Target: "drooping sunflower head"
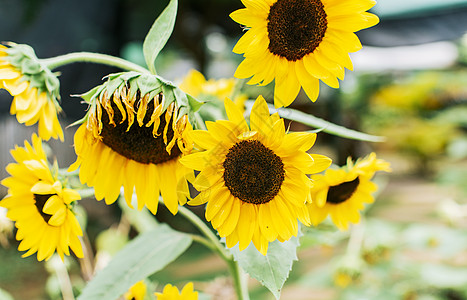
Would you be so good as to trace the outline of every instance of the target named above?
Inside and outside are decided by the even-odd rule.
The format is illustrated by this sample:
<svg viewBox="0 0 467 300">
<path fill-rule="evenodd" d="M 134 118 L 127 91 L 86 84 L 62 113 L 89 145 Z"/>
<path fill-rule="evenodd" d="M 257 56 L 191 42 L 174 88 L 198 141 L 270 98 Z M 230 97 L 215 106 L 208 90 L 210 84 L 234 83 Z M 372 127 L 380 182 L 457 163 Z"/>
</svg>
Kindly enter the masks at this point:
<svg viewBox="0 0 467 300">
<path fill-rule="evenodd" d="M 339 86 L 338 78 L 344 79 L 344 69 L 354 69 L 347 53 L 357 51 L 361 49 L 360 41 L 354 32 L 370 27 L 378 23 L 378 17 L 366 11 L 375 5 L 376 1 L 370 0 L 252 0 L 243 2 L 247 8 L 237 10 L 230 15 L 233 20 L 247 27 L 248 31 L 243 35 L 234 48 L 233 52 L 244 55 L 244 59 L 235 72 L 235 78 L 247 78 L 252 77 L 248 83 L 266 85 L 275 79 L 275 91 L 274 100 L 276 107 L 287 106 L 295 99 L 302 86 L 311 101 L 317 100 L 319 89 L 319 79 L 334 88 Z"/>
<path fill-rule="evenodd" d="M 77 257 L 83 257 L 83 252 L 78 236 L 82 236 L 82 231 L 73 211 L 74 202 L 82 198 L 75 190 L 64 187 L 64 183 L 57 179 L 57 169 L 51 171 L 47 162 L 41 139 L 34 134 L 32 138 L 32 145 L 26 141 L 24 148 L 17 147 L 10 152 L 17 162 L 7 165 L 7 171 L 11 175 L 0 183 L 8 188 L 8 195 L 0 202 L 0 206 L 7 209 L 7 217 L 16 222 L 17 233 L 16 238 L 21 241 L 18 248 L 21 251 L 28 251 L 22 256 L 25 257 L 37 252 L 37 257 L 39 261 L 50 258 L 56 251 L 63 259 L 63 255 L 70 255 L 69 248 L 71 248 Z"/>
<path fill-rule="evenodd" d="M 315 175 L 311 177 L 315 184 L 311 190 L 311 203 L 307 204 L 312 223 L 316 225 L 323 221 L 329 214 L 333 222 L 339 229 L 347 229 L 350 221 L 350 223 L 358 223 L 360 219 L 360 212 L 364 207 L 363 203 L 372 203 L 374 199 L 371 193 L 377 190 L 377 185 L 370 181 L 377 170 L 380 171 L 390 172 L 391 170 L 388 162 L 381 159 L 377 159 L 375 152 L 371 154 L 355 163 L 349 158 L 346 165 L 338 169 L 328 169 L 324 175 Z"/>
<path fill-rule="evenodd" d="M 252 242 L 262 254 L 266 255 L 269 242 L 276 240 L 285 241 L 297 234 L 299 220 L 306 225 L 310 224 L 309 216 L 305 205 L 310 187 L 312 183 L 306 175 L 321 172 L 330 165 L 331 160 L 324 156 L 305 152 L 315 143 L 316 133 L 286 133 L 283 120 L 276 114 L 270 115 L 269 110 L 264 98 L 260 96 L 255 102 L 250 115 L 250 125 L 247 124 L 240 111 L 231 100 L 226 99 L 225 106 L 229 120 L 222 120 L 215 122 L 206 122 L 207 131 L 197 130 L 191 133 L 196 146 L 202 151 L 183 157 L 181 162 L 192 169 L 200 171 L 193 183 L 194 187 L 200 191 L 199 195 L 188 204 L 199 205 L 207 202 L 206 211 L 206 218 L 226 241 L 227 247 L 232 247 L 238 243 L 241 251 Z"/>
<path fill-rule="evenodd" d="M 178 162 L 179 157 L 190 152 L 192 148 L 192 143 L 187 133 L 192 130 L 190 119 L 192 115 L 188 96 L 155 75 L 149 75 L 130 72 L 109 75 L 107 82 L 81 96 L 91 104 L 85 122 L 78 130 L 75 136 L 75 149 L 79 159 L 71 167 L 71 171 L 81 165 L 80 174 L 81 182 L 94 187 L 98 201 L 105 198 L 107 205 L 117 200 L 122 184 L 125 189 L 125 198 L 130 206 L 134 187 L 136 191 L 139 209 L 145 205 L 155 214 L 160 193 L 167 207 L 175 214 L 178 208 L 178 203 L 184 204 L 188 190 L 184 177 L 184 169 Z"/>
<path fill-rule="evenodd" d="M 57 113 L 61 112 L 61 108 L 58 102 L 60 98 L 59 91 L 59 81 L 56 75 L 51 72 L 47 67 L 40 63 L 33 50 L 30 46 L 9 43 L 7 47 L 0 44 L 0 88 L 6 89 L 14 98 L 10 110 L 11 115 L 16 114 L 17 121 L 28 126 L 32 125 L 38 122 L 39 128 L 39 136 L 45 140 L 52 138 L 59 138 L 63 141 L 63 132 L 57 117 Z"/>
<path fill-rule="evenodd" d="M 170 284 L 167 284 L 164 288 L 162 293 L 155 293 L 157 300 L 197 300 L 198 298 L 198 292 L 194 290 L 193 284 L 194 283 L 190 282 L 185 285 L 181 291 L 179 291 L 177 287 Z"/>
</svg>

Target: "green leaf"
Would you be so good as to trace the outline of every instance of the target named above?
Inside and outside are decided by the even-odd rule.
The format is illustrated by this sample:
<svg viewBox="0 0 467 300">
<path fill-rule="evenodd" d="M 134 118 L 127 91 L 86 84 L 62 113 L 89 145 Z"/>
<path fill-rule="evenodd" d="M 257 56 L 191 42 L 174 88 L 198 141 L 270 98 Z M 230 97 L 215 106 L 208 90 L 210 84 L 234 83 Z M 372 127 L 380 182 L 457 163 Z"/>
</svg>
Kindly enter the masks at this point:
<svg viewBox="0 0 467 300">
<path fill-rule="evenodd" d="M 14 298 L 8 293 L 6 291 L 2 289 L 0 289 L 0 300 L 13 300 Z"/>
<path fill-rule="evenodd" d="M 293 261 L 298 260 L 296 253 L 297 248 L 299 245 L 299 238 L 301 235 L 300 229 L 298 235 L 298 236 L 282 243 L 277 240 L 269 244 L 267 255 L 263 256 L 255 247 L 252 243 L 243 251 L 239 251 L 238 245 L 230 249 L 231 252 L 241 268 L 251 276 L 259 281 L 263 285 L 270 290 L 277 300 L 279 299 L 281 290 L 290 273 L 292 267 Z"/>
<path fill-rule="evenodd" d="M 327 133 L 346 138 L 357 140 L 373 142 L 384 142 L 387 138 L 380 136 L 375 136 L 360 132 L 341 126 L 332 123 L 303 112 L 294 109 L 286 108 L 281 108 L 276 110 L 280 116 L 280 117 L 294 121 L 313 127 L 318 128 Z M 245 105 L 250 112 L 255 101 L 246 101 Z M 273 105 L 269 104 L 268 105 L 271 112 L 277 112 Z"/>
<path fill-rule="evenodd" d="M 131 286 L 137 282 L 162 269 L 179 256 L 189 247 L 192 241 L 188 235 L 179 232 L 172 229 L 166 225 L 160 225 L 156 229 L 143 233 L 128 244 L 114 257 L 107 267 L 98 272 L 95 276 L 84 289 L 78 300 L 113 300 L 117 299 L 128 290 Z"/>
<path fill-rule="evenodd" d="M 172 33 L 174 26 L 177 12 L 178 0 L 171 0 L 168 5 L 154 23 L 145 38 L 143 45 L 143 52 L 145 59 L 147 65 L 152 74 L 156 74 L 155 67 L 155 61 L 159 53 L 165 45 Z"/>
</svg>

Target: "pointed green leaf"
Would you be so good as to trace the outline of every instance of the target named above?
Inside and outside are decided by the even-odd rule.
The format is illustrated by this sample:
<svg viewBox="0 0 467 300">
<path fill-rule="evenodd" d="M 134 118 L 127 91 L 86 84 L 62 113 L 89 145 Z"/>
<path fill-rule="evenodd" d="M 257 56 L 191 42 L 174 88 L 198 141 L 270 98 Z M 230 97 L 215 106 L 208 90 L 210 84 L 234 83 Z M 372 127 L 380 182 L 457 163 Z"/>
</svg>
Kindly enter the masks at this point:
<svg viewBox="0 0 467 300">
<path fill-rule="evenodd" d="M 293 261 L 298 260 L 296 253 L 296 250 L 299 245 L 299 236 L 301 236 L 301 232 L 299 231 L 298 237 L 293 237 L 289 240 L 282 243 L 277 240 L 271 243 L 269 243 L 267 255 L 263 256 L 255 247 L 252 243 L 243 251 L 239 251 L 238 245 L 230 249 L 231 252 L 242 269 L 252 277 L 256 279 L 273 293 L 276 299 L 279 299 L 281 290 L 290 273 L 292 267 Z"/>
<path fill-rule="evenodd" d="M 170 0 L 168 5 L 161 14 L 156 20 L 153 24 L 146 37 L 143 44 L 143 52 L 145 59 L 147 65 L 151 73 L 155 74 L 155 61 L 159 53 L 165 45 L 172 33 L 174 26 L 177 12 L 178 0 Z"/>
<path fill-rule="evenodd" d="M 189 247 L 192 241 L 189 235 L 184 234 L 174 230 L 166 225 L 160 225 L 156 229 L 143 233 L 128 244 L 119 252 L 115 256 L 111 261 L 108 266 L 98 272 L 95 276 L 84 289 L 78 300 L 113 300 L 117 299 L 127 291 L 131 286 L 137 282 L 162 269 L 179 256 Z"/>
</svg>

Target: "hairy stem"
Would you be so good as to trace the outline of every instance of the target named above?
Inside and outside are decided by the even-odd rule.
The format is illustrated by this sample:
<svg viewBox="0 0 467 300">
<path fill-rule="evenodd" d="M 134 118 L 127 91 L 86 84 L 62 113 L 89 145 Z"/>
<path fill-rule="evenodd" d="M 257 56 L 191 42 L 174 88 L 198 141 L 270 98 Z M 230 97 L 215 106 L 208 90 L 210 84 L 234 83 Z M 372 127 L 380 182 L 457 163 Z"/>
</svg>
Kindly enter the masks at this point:
<svg viewBox="0 0 467 300">
<path fill-rule="evenodd" d="M 77 62 L 82 62 L 95 63 L 107 65 L 117 67 L 124 70 L 130 71 L 134 71 L 144 73 L 149 73 L 149 70 L 136 64 L 121 58 L 109 55 L 89 52 L 76 52 L 54 57 L 40 60 L 42 64 L 46 66 L 51 70 L 65 65 Z"/>
</svg>

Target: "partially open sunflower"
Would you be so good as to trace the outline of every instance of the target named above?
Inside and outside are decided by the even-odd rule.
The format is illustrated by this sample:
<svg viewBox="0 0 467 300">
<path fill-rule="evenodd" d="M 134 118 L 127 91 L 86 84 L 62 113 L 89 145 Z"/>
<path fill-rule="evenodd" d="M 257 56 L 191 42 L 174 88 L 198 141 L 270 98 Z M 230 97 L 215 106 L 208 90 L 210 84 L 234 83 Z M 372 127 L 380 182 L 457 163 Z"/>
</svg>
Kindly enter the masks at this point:
<svg viewBox="0 0 467 300">
<path fill-rule="evenodd" d="M 375 152 L 371 154 L 355 163 L 349 158 L 346 165 L 338 169 L 328 169 L 324 175 L 318 174 L 311 177 L 314 181 L 314 186 L 311 190 L 311 196 L 312 202 L 307 204 L 312 223 L 316 225 L 320 223 L 329 215 L 335 225 L 339 228 L 344 230 L 348 228 L 349 223 L 358 223 L 360 219 L 360 212 L 364 207 L 364 203 L 370 203 L 374 202 L 373 192 L 377 190 L 377 185 L 371 181 L 376 171 L 382 171 L 391 172 L 390 164 L 382 159 L 377 159 Z"/>
<path fill-rule="evenodd" d="M 366 11 L 375 5 L 375 0 L 241 0 L 246 7 L 238 10 L 230 15 L 233 20 L 249 28 L 235 46 L 233 52 L 244 55 L 244 59 L 235 72 L 235 78 L 247 78 L 252 77 L 248 83 L 266 85 L 275 79 L 274 102 L 276 107 L 288 106 L 294 101 L 302 86 L 311 101 L 315 101 L 319 93 L 319 80 L 334 88 L 339 86 L 338 78 L 343 80 L 345 68 L 352 70 L 353 66 L 348 54 L 359 50 L 363 47 L 354 32 L 376 25 L 379 21 L 377 16 Z"/>
<path fill-rule="evenodd" d="M 135 190 L 139 210 L 146 206 L 153 214 L 157 212 L 159 196 L 161 195 L 167 208 L 175 215 L 178 210 L 178 204 L 184 204 L 189 193 L 185 175 L 190 171 L 179 163 L 179 159 L 183 153 L 190 153 L 192 146 L 186 135 L 192 128 L 188 120 L 187 108 L 180 105 L 167 95 L 170 89 L 163 87 L 157 77 L 131 72 L 111 75 L 105 84 L 94 89 L 82 97 L 86 99 L 90 98 L 90 109 L 87 116 L 87 122 L 82 124 L 76 133 L 74 138 L 77 161 L 70 167 L 70 171 L 80 168 L 79 175 L 81 182 L 94 187 L 97 200 L 105 199 L 107 204 L 113 203 L 119 196 L 121 187 L 124 186 L 124 196 L 129 206 L 132 207 L 132 195 Z"/>
<path fill-rule="evenodd" d="M 305 204 L 312 183 L 306 175 L 321 172 L 330 165 L 331 160 L 325 156 L 305 153 L 313 146 L 317 134 L 300 132 L 286 133 L 283 119 L 280 119 L 277 113 L 270 115 L 267 104 L 263 97 L 259 96 L 252 108 L 249 127 L 237 106 L 229 99 L 225 99 L 225 107 L 229 120 L 221 120 L 214 122 L 206 122 L 207 131 L 197 130 L 190 134 L 197 147 L 202 151 L 183 157 L 180 161 L 188 167 L 200 171 L 193 183 L 194 187 L 200 191 L 199 195 L 187 204 L 198 205 L 206 203 L 206 218 L 219 233 L 220 237 L 225 237 L 227 246 L 232 247 L 238 243 L 240 250 L 245 249 L 252 241 L 261 254 L 266 255 L 269 243 L 275 240 L 284 241 L 297 235 L 298 225 L 297 219 L 307 225 L 311 224 Z"/>
<path fill-rule="evenodd" d="M 83 254 L 81 243 L 78 237 L 84 235 L 73 211 L 74 202 L 81 199 L 77 191 L 65 187 L 63 182 L 58 179 L 58 166 L 54 166 L 53 171 L 50 168 L 42 145 L 42 141 L 35 133 L 32 137 L 32 144 L 26 141 L 24 147 L 16 147 L 11 153 L 16 162 L 8 165 L 6 169 L 11 176 L 2 180 L 1 184 L 8 188 L 8 195 L 0 202 L 0 206 L 7 209 L 7 217 L 14 221 L 17 229 L 16 239 L 21 241 L 18 247 L 19 251 L 27 251 L 22 257 L 31 255 L 37 252 L 37 257 L 39 261 L 50 259 L 55 252 L 63 259 L 65 255 L 70 255 L 70 248 L 76 256 L 82 258 Z"/>
</svg>

